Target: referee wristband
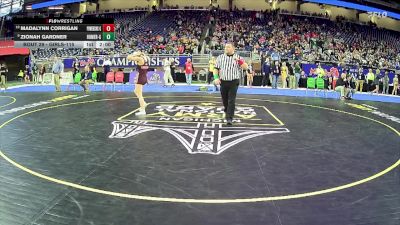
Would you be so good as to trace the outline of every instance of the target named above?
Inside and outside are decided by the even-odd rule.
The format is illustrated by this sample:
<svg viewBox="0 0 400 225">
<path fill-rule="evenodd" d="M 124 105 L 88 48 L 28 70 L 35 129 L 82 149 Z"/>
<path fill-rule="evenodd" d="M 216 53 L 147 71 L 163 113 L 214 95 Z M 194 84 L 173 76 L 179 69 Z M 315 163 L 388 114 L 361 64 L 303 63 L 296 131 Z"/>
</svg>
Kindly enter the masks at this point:
<svg viewBox="0 0 400 225">
<path fill-rule="evenodd" d="M 219 75 L 218 74 L 214 74 L 214 79 L 219 79 Z"/>
</svg>

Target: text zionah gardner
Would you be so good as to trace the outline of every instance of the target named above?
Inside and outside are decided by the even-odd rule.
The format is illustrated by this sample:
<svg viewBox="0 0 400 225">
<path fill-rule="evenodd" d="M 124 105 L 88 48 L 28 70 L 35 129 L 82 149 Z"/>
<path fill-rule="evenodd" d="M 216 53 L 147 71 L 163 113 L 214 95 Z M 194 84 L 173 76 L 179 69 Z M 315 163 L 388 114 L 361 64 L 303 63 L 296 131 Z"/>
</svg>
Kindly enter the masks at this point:
<svg viewBox="0 0 400 225">
<path fill-rule="evenodd" d="M 23 40 L 30 40 L 34 39 L 39 40 L 46 40 L 50 39 L 57 40 L 66 40 L 68 36 L 66 35 L 20 35 L 20 39 Z"/>
</svg>

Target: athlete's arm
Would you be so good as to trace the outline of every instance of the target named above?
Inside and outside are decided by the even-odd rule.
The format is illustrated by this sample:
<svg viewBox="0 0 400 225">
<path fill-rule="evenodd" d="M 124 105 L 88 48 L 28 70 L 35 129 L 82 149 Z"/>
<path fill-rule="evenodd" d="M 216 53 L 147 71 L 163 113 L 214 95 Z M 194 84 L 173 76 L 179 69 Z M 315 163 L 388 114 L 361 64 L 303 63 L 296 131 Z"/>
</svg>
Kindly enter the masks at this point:
<svg viewBox="0 0 400 225">
<path fill-rule="evenodd" d="M 134 61 L 137 65 L 141 66 L 145 64 L 144 58 L 140 55 L 130 55 L 126 58 L 130 61 Z"/>
<path fill-rule="evenodd" d="M 244 70 L 247 70 L 249 68 L 247 63 L 243 60 L 244 61 L 242 65 L 241 64 L 241 68 Z"/>
</svg>

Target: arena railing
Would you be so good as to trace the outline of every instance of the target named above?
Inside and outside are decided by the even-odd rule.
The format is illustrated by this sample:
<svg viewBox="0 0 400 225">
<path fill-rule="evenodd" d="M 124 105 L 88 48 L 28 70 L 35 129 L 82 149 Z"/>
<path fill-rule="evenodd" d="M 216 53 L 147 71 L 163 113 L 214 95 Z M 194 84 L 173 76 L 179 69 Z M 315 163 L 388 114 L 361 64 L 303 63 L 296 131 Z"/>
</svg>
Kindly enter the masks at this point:
<svg viewBox="0 0 400 225">
<path fill-rule="evenodd" d="M 222 50 L 215 50 L 208 54 L 191 54 L 193 55 L 187 54 L 149 54 L 148 56 L 151 58 L 156 58 L 191 57 L 194 66 L 197 67 L 204 67 L 204 68 L 208 67 L 208 62 L 212 56 L 216 57 L 225 52 Z M 291 59 L 293 58 L 282 57 L 281 61 L 295 62 L 299 62 L 302 64 L 314 64 L 318 62 L 322 64 L 331 65 L 337 66 L 341 62 L 335 61 L 329 61 L 319 60 L 313 61 L 301 60 Z M 261 63 L 261 58 L 259 54 L 247 51 L 237 51 L 238 54 L 246 60 L 250 60 L 251 59 L 253 63 Z M 127 57 L 127 54 L 121 54 L 112 56 L 108 55 L 91 55 L 92 58 L 117 57 Z M 79 56 L 61 57 L 62 58 L 87 58 L 87 55 L 83 55 Z M 378 69 L 397 71 L 396 68 L 388 67 L 382 67 Z M 35 59 L 36 62 L 47 62 L 51 60 L 51 58 L 45 59 L 39 59 Z M 362 64 L 358 65 L 366 68 L 370 68 L 375 69 L 378 67 L 367 65 Z M 342 63 L 350 67 L 357 65 L 352 63 Z"/>
<path fill-rule="evenodd" d="M 194 66 L 201 67 L 208 67 L 209 59 L 210 59 L 210 55 L 208 54 L 193 54 L 192 57 L 192 61 Z"/>
<path fill-rule="evenodd" d="M 134 12 L 147 12 L 150 10 L 146 8 L 142 8 L 140 9 L 130 9 L 112 10 L 107 10 L 109 11 L 103 10 L 99 10 L 98 12 L 94 11 L 87 11 L 87 12 L 83 14 L 83 16 L 87 15 L 89 16 L 101 14 L 104 15 L 109 14 L 122 13 L 127 12 L 125 13 Z"/>
<path fill-rule="evenodd" d="M 248 51 L 243 51 L 240 50 L 236 51 L 237 54 L 242 57 L 246 59 L 248 59 L 252 58 L 252 52 Z M 224 50 L 212 50 L 210 54 L 210 55 L 215 57 L 219 55 L 224 54 Z"/>
<path fill-rule="evenodd" d="M 279 14 L 285 15 L 289 15 L 303 17 L 316 18 L 328 20 L 330 19 L 329 17 L 325 17 L 318 15 L 314 15 L 304 14 L 301 12 L 281 12 L 283 11 L 279 12 Z"/>
</svg>

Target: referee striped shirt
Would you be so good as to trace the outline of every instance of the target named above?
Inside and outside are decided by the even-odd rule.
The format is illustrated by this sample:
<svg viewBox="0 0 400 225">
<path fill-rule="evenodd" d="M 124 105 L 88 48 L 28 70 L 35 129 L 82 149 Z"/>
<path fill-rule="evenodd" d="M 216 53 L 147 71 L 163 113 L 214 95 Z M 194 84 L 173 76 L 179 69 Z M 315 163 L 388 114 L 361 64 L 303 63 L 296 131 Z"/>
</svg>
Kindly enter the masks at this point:
<svg viewBox="0 0 400 225">
<path fill-rule="evenodd" d="M 242 70 L 239 65 L 237 61 L 238 59 L 242 59 L 236 54 L 231 55 L 223 54 L 219 56 L 218 56 L 216 60 L 215 68 L 219 70 L 219 76 L 221 80 L 230 81 L 238 79 L 240 79 L 242 74 Z"/>
</svg>

